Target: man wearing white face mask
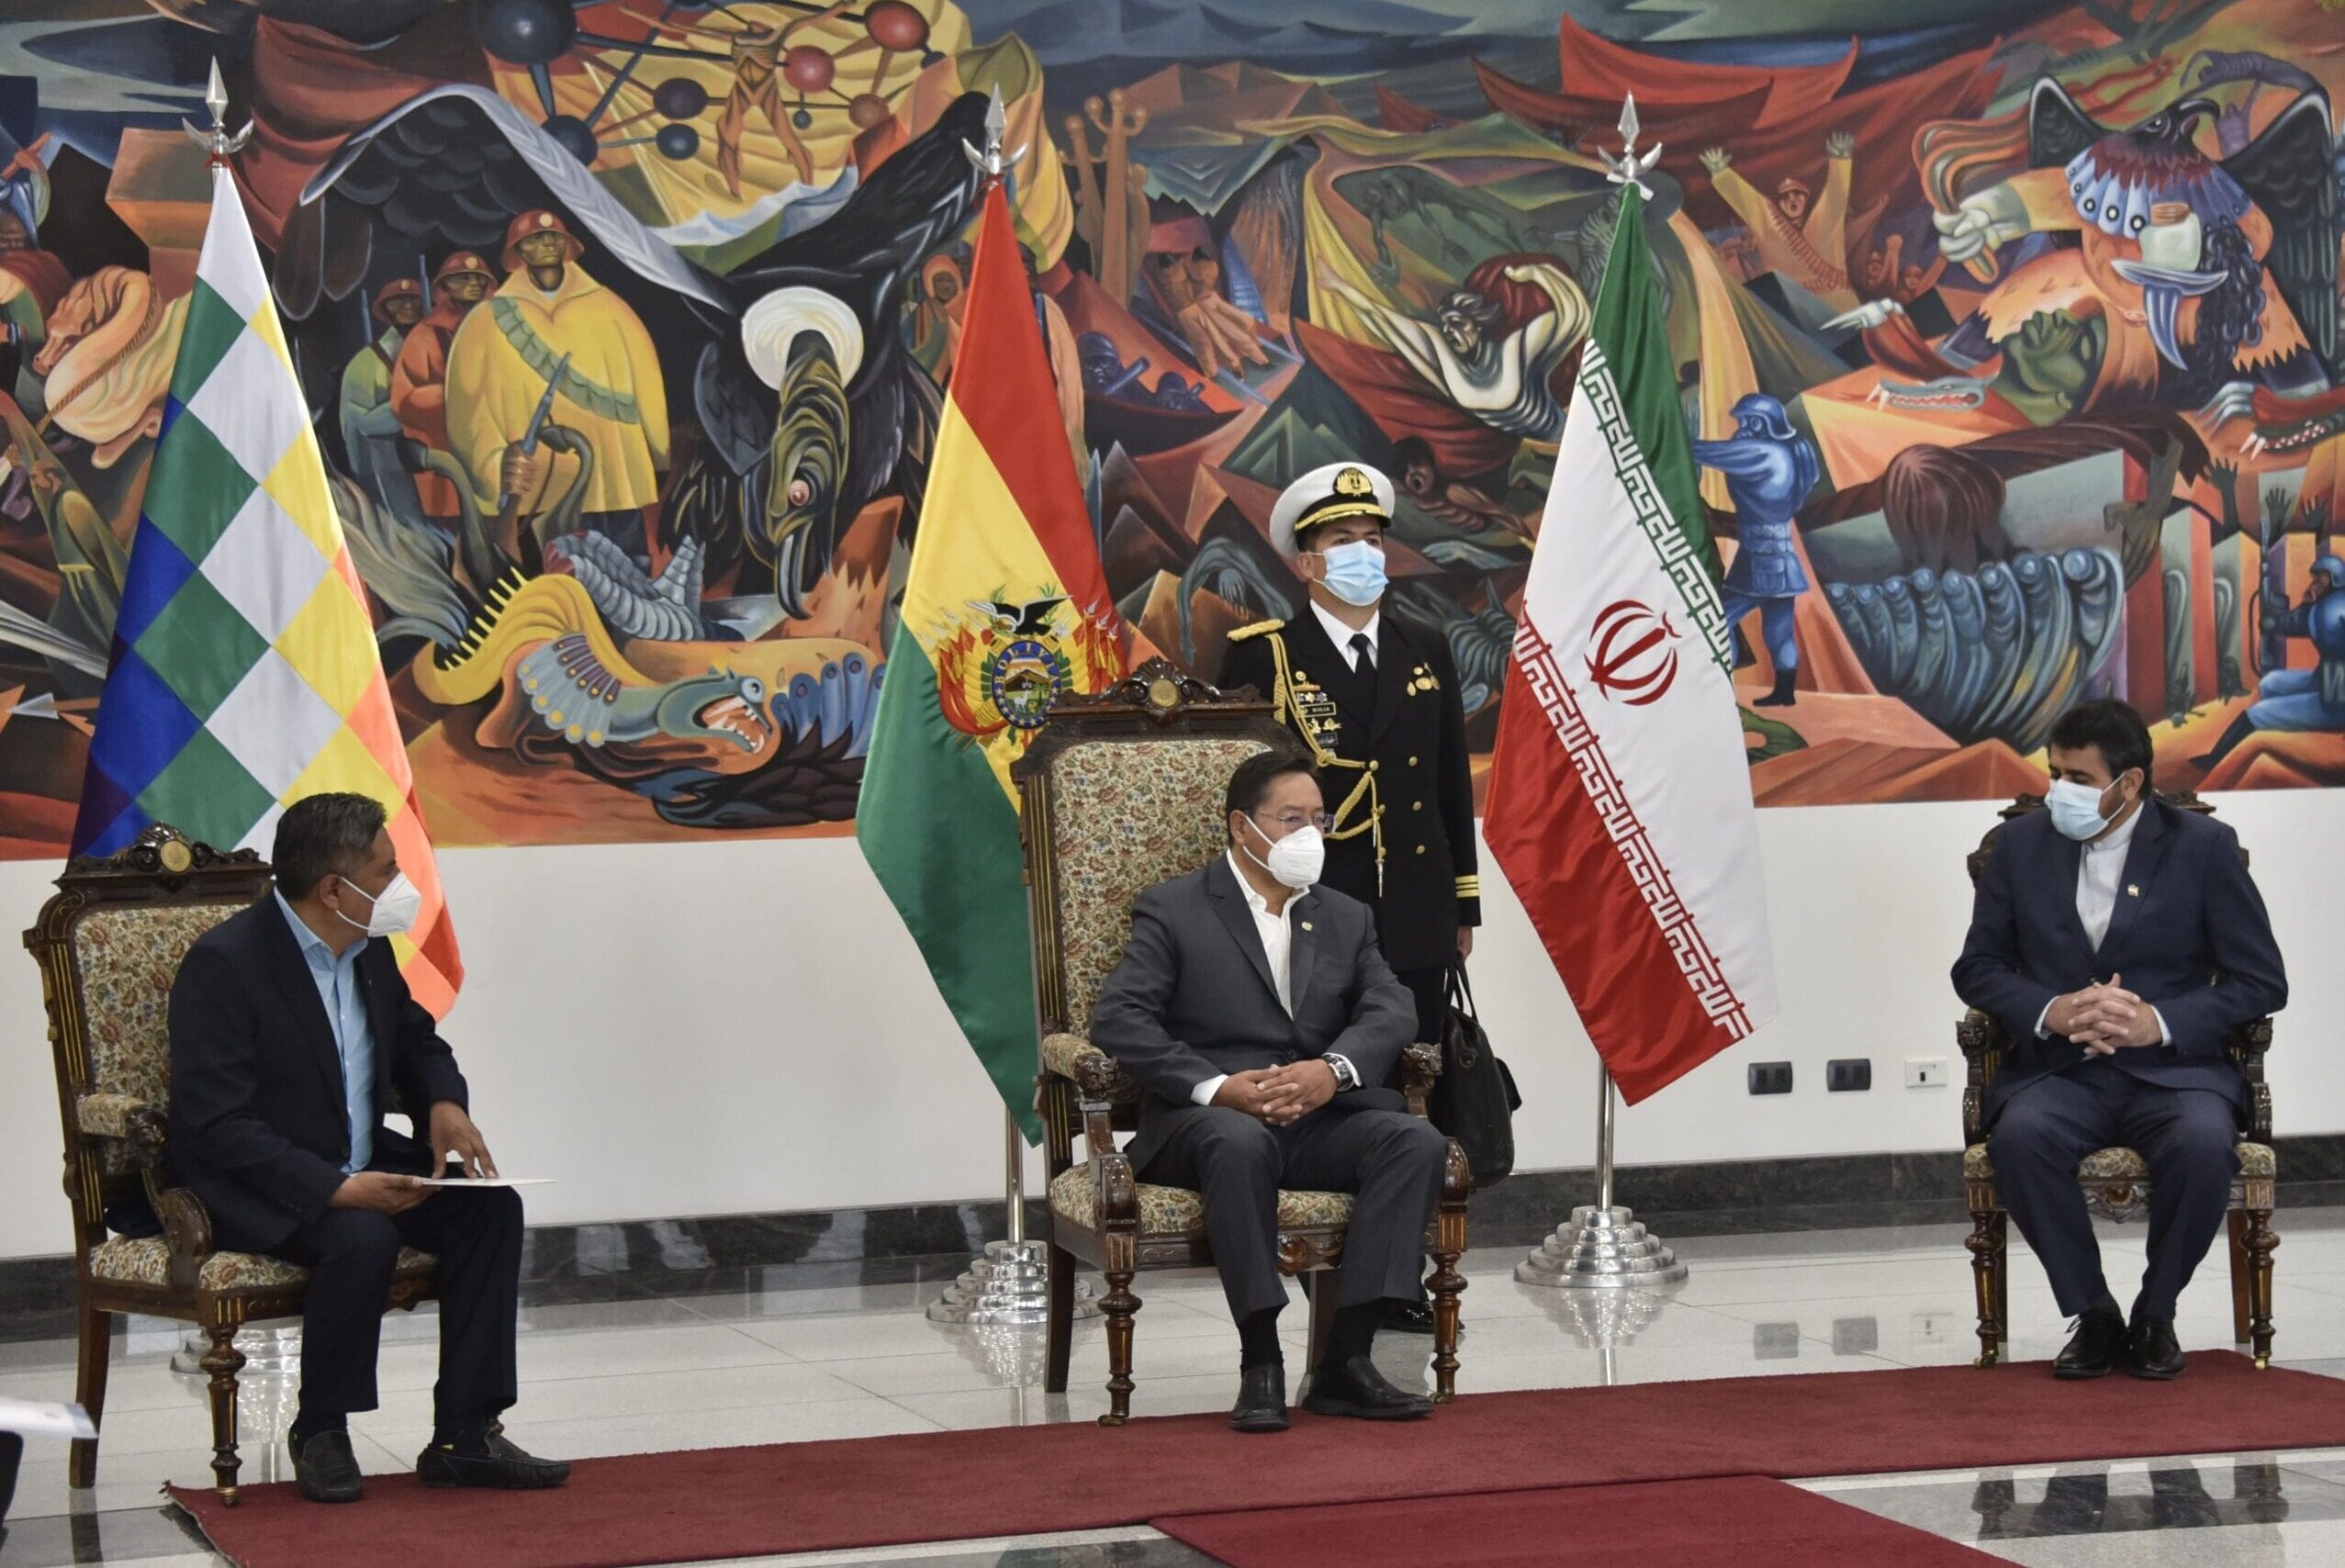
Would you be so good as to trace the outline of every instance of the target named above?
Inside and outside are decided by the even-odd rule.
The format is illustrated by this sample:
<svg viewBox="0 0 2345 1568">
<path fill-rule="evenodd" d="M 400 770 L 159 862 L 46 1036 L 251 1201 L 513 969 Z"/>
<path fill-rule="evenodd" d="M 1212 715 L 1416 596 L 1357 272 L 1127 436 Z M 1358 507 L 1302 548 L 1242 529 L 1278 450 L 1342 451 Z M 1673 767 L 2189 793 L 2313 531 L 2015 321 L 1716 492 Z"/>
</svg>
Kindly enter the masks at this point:
<svg viewBox="0 0 2345 1568">
<path fill-rule="evenodd" d="M 355 1502 L 364 1487 L 346 1427 L 349 1414 L 376 1408 L 376 1365 L 382 1314 L 401 1246 L 436 1254 L 442 1345 L 433 1437 L 415 1467 L 425 1486 L 530 1489 L 561 1484 L 568 1465 L 530 1456 L 500 1433 L 498 1417 L 516 1400 L 515 1338 L 523 1214 L 511 1188 L 469 1192 L 422 1187 L 416 1178 L 445 1172 L 493 1178 L 496 1166 L 469 1114 L 466 1085 L 430 1014 L 410 997 L 387 938 L 409 930 L 421 901 L 398 865 L 382 806 L 365 795 L 317 794 L 291 804 L 277 823 L 273 856 L 276 890 L 200 937 L 183 961 L 170 995 L 171 1113 L 164 1163 L 168 1182 L 192 1188 L 208 1211 L 219 1249 L 270 1256 L 308 1268 L 299 1410 L 288 1438 L 300 1491 L 314 1502 Z M 428 1144 L 384 1124 L 393 1092 Z"/>
<path fill-rule="evenodd" d="M 1304 580 L 1309 601 L 1293 620 L 1258 622 L 1232 632 L 1217 681 L 1225 690 L 1250 685 L 1273 700 L 1277 717 L 1303 741 L 1324 779 L 1331 812 L 1324 883 L 1374 908 L 1380 950 L 1415 1002 L 1417 1040 L 1438 1043 L 1446 1014 L 1451 969 L 1469 955 L 1480 914 L 1471 758 L 1459 686 L 1446 642 L 1390 614 L 1386 540 L 1395 498 L 1389 478 L 1363 464 L 1326 465 L 1299 477 L 1281 495 L 1269 521 L 1273 545 Z M 1421 1298 L 1395 1308 L 1389 1327 L 1430 1335 L 1432 1313 Z"/>
<path fill-rule="evenodd" d="M 1422 1270 L 1422 1238 L 1440 1200 L 1446 1141 L 1384 1084 L 1413 1035 L 1414 1006 L 1378 953 L 1370 912 L 1356 901 L 1318 885 L 1327 816 L 1313 769 L 1299 756 L 1260 754 L 1235 770 L 1225 803 L 1229 850 L 1200 870 L 1146 890 L 1134 903 L 1131 937 L 1094 1005 L 1090 1039 L 1130 1071 L 1144 1091 L 1138 1134 L 1127 1152 L 1140 1181 L 1196 1189 L 1204 1201 L 1205 1228 L 1241 1340 L 1241 1389 L 1230 1419 L 1238 1431 L 1278 1431 L 1289 1425 L 1276 1317 L 1287 1300 L 1277 1255 L 1276 1193 L 1279 1189 L 1353 1193 L 1331 1336 L 1304 1406 L 1318 1413 L 1405 1420 L 1430 1413 L 1431 1401 L 1392 1386 L 1369 1357 L 1374 1332 L 1392 1305 L 1413 1299 Z"/>
<path fill-rule="evenodd" d="M 2053 1371 L 2062 1378 L 2096 1378 L 2121 1365 L 2137 1376 L 2168 1380 L 2184 1370 L 2173 1323 L 2179 1294 L 2225 1222 L 2246 1086 L 2224 1051 L 2231 1029 L 2285 1005 L 2286 978 L 2264 907 L 2227 825 L 2151 796 L 2152 741 L 2140 717 L 2121 701 L 2082 702 L 2059 718 L 2049 737 L 2048 809 L 2008 821 L 1979 877 L 1972 925 L 1952 979 L 1962 1000 L 1996 1019 L 2016 1045 L 1990 1084 L 1982 1108 L 1998 1188 L 2012 1217 L 2045 1268 L 2061 1312 L 2078 1322 Z M 2134 1148 L 2149 1164 L 2149 1263 L 2128 1322 L 2106 1284 L 2077 1171 L 2086 1154 L 2115 1145 Z"/>
</svg>

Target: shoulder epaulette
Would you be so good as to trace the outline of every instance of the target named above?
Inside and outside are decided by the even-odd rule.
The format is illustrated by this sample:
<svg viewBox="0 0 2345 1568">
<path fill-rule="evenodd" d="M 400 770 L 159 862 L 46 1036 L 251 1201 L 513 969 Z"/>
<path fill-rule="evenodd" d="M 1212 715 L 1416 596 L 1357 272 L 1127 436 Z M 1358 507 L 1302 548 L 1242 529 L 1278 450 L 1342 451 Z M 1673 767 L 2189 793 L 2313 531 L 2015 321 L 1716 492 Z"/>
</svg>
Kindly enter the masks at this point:
<svg viewBox="0 0 2345 1568">
<path fill-rule="evenodd" d="M 1229 641 L 1234 643 L 1247 640 L 1283 629 L 1286 622 L 1277 618 L 1251 623 L 1231 631 L 1226 635 Z"/>
</svg>

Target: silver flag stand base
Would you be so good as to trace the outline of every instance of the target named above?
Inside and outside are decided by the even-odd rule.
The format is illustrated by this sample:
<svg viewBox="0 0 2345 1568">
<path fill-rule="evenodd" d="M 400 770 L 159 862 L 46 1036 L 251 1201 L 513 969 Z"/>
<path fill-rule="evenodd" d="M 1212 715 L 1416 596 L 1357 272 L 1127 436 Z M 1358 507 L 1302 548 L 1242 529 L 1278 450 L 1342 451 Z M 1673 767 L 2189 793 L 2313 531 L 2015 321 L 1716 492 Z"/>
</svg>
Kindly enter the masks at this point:
<svg viewBox="0 0 2345 1568">
<path fill-rule="evenodd" d="M 1517 1282 L 1529 1285 L 1572 1289 L 1613 1289 L 1672 1284 L 1688 1278 L 1688 1268 L 1626 1208 L 1614 1205 L 1614 1087 L 1608 1070 L 1599 1066 L 1599 1116 L 1597 1159 L 1597 1203 L 1574 1208 L 1567 1220 L 1514 1270 Z"/>
<path fill-rule="evenodd" d="M 1626 1208 L 1575 1207 L 1569 1218 L 1539 1249 L 1515 1268 L 1515 1279 L 1524 1284 L 1565 1288 L 1610 1288 L 1669 1284 L 1688 1278 L 1688 1268 Z"/>
<path fill-rule="evenodd" d="M 983 1251 L 947 1291 L 926 1309 L 927 1317 L 936 1322 L 983 1326 L 1044 1325 L 1048 1318 L 1048 1245 L 1040 1240 L 1008 1240 L 989 1242 Z M 1078 1319 L 1099 1316 L 1100 1307 L 1088 1282 L 1078 1279 L 1072 1316 Z"/>
<path fill-rule="evenodd" d="M 302 1327 L 297 1319 L 272 1323 L 248 1324 L 238 1328 L 233 1343 L 248 1358 L 241 1373 L 251 1376 L 286 1376 L 297 1379 L 301 1365 Z M 185 1375 L 206 1375 L 200 1362 L 210 1348 L 208 1338 L 201 1329 L 185 1329 L 170 1362 L 172 1372 Z"/>
<path fill-rule="evenodd" d="M 1049 1316 L 1048 1245 L 1040 1239 L 1028 1239 L 1025 1233 L 1025 1142 L 1016 1120 L 1004 1111 L 1004 1130 L 1006 1240 L 989 1242 L 965 1272 L 926 1309 L 928 1320 L 947 1324 L 1011 1327 L 1045 1325 Z M 1073 1318 L 1097 1317 L 1101 1310 L 1089 1284 L 1079 1278 L 1075 1283 Z"/>
</svg>

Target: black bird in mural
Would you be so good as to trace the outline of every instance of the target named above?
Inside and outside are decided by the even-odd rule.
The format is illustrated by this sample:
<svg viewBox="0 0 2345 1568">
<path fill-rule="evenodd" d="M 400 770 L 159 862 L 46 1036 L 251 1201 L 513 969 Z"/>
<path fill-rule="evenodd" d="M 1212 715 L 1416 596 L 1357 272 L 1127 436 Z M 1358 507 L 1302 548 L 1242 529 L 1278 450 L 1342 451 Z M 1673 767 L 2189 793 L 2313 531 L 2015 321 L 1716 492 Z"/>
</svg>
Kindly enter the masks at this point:
<svg viewBox="0 0 2345 1568">
<path fill-rule="evenodd" d="M 660 521 L 668 543 L 697 537 L 713 577 L 746 554 L 767 571 L 784 615 L 802 616 L 847 527 L 870 500 L 893 492 L 914 516 L 942 402 L 904 348 L 897 319 L 906 277 L 968 222 L 982 185 L 961 147 L 983 142 L 987 97 L 966 93 L 842 199 L 819 192 L 782 213 L 781 238 L 724 276 L 691 261 L 633 216 L 574 155 L 533 121 L 488 89 L 455 84 L 428 91 L 351 138 L 309 184 L 280 241 L 273 280 L 286 314 L 298 319 L 457 248 L 496 252 L 511 217 L 537 207 L 560 209 L 615 267 L 589 253 L 589 268 L 644 319 L 670 388 L 689 386 L 701 437 L 670 483 Z"/>
<path fill-rule="evenodd" d="M 2235 375 L 2234 360 L 2262 339 L 2265 269 L 2300 327 L 2318 367 L 2333 382 L 2345 376 L 2345 341 L 2339 323 L 2339 192 L 2329 104 L 2318 90 L 2304 92 L 2243 148 L 2219 161 L 2198 149 L 2197 123 L 2219 116 L 2219 106 L 2206 96 L 2183 97 L 2131 127 L 2112 129 L 2091 118 L 2059 83 L 2047 79 L 2036 87 L 2029 108 L 2030 163 L 2036 168 L 2064 167 L 2077 214 L 2090 229 L 2140 243 L 2142 257 L 2114 262 L 2116 273 L 2143 288 L 2152 338 L 2161 356 L 2183 374 L 2200 397 L 2211 397 Z M 2252 204 L 2270 221 L 2272 241 L 2260 260 L 2241 226 Z M 2178 305 L 2186 297 L 2200 300 L 2189 342 L 2179 341 Z"/>
</svg>

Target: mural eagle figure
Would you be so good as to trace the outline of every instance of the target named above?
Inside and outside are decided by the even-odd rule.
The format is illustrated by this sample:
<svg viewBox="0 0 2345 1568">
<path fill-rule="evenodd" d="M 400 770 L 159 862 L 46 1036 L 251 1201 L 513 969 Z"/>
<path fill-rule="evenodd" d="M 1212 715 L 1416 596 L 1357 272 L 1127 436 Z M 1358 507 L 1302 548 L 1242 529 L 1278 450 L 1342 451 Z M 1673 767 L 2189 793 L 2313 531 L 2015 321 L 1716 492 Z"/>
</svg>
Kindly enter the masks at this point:
<svg viewBox="0 0 2345 1568">
<path fill-rule="evenodd" d="M 870 500 L 894 492 L 914 514 L 942 400 L 903 348 L 896 317 L 908 274 L 967 223 L 982 185 L 961 146 L 982 142 L 987 97 L 966 93 L 840 201 L 823 192 L 802 204 L 813 221 L 786 211 L 778 241 L 724 276 L 691 261 L 631 214 L 573 154 L 520 111 L 487 88 L 455 84 L 422 94 L 350 138 L 308 185 L 276 253 L 275 285 L 286 312 L 297 319 L 365 286 L 386 257 L 405 270 L 423 252 L 495 249 L 511 215 L 538 207 L 559 208 L 615 263 L 596 272 L 644 319 L 670 387 L 689 386 L 701 437 L 668 483 L 660 522 L 667 542 L 699 539 L 713 575 L 746 553 L 767 569 L 783 615 L 802 617 L 846 529 Z"/>
<path fill-rule="evenodd" d="M 2093 119 L 2058 82 L 2037 84 L 2029 104 L 2028 162 L 2036 169 L 2060 169 L 2090 255 L 2104 249 L 2111 272 L 2141 289 L 2148 328 L 2158 353 L 2198 398 L 2231 391 L 2241 377 L 2240 360 L 2261 344 L 2273 356 L 2267 336 L 2278 326 L 2267 297 L 2266 277 L 2304 340 L 2302 359 L 2267 364 L 2262 375 L 2276 386 L 2310 391 L 2345 376 L 2345 346 L 2339 330 L 2339 196 L 2329 104 L 2320 92 L 2304 92 L 2243 148 L 2220 161 L 2199 150 L 2197 123 L 2216 117 L 2218 106 L 2202 95 L 2181 99 L 2131 127 L 2112 129 Z M 2182 300 L 2199 301 L 2188 332 L 2180 318 Z M 1979 213 L 2000 230 L 1989 202 Z"/>
</svg>

